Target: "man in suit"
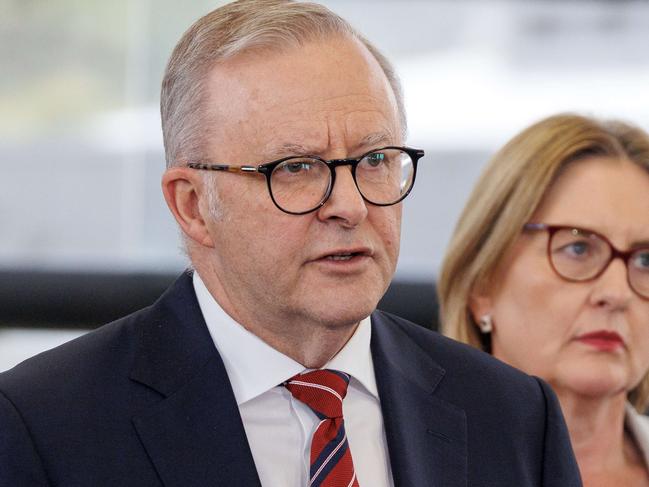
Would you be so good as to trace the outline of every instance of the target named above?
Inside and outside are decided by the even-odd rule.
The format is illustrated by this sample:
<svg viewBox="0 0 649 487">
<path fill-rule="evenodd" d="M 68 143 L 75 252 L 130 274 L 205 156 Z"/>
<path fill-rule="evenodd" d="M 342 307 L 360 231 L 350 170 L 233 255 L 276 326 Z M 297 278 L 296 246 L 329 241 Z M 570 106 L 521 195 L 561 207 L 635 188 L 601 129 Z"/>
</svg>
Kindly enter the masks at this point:
<svg viewBox="0 0 649 487">
<path fill-rule="evenodd" d="M 344 21 L 321 6 L 277 0 L 245 0 L 221 7 L 196 22 L 176 45 L 164 77 L 161 101 L 167 166 L 162 182 L 165 199 L 182 232 L 194 271 L 185 273 L 154 305 L 28 361 L 0 376 L 0 486 L 353 486 L 580 486 L 569 439 L 555 398 L 547 386 L 490 358 L 406 321 L 374 310 L 394 274 L 399 248 L 401 201 L 410 192 L 421 151 L 404 147 L 405 119 L 400 89 L 389 63 Z"/>
</svg>

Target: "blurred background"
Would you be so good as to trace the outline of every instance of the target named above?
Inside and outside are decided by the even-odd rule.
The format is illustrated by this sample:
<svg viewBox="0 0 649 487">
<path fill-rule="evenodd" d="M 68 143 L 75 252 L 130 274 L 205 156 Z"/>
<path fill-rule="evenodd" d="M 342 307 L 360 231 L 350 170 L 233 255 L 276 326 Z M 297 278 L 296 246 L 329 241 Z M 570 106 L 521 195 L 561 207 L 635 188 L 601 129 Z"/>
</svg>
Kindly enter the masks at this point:
<svg viewBox="0 0 649 487">
<path fill-rule="evenodd" d="M 159 87 L 167 58 L 183 31 L 196 19 L 226 1 L 114 0 L 107 2 L 80 0 L 0 0 L 0 370 L 141 306 L 150 304 L 186 265 L 174 224 L 158 187 L 164 164 L 158 109 Z M 408 144 L 426 150 L 412 195 L 405 201 L 401 257 L 395 283 L 381 305 L 427 326 L 434 326 L 434 279 L 456 218 L 481 168 L 495 150 L 526 125 L 554 112 L 575 111 L 595 116 L 624 118 L 649 130 L 649 1 L 457 0 L 397 1 L 334 0 L 321 2 L 347 19 L 394 61 L 403 83 L 410 126 Z"/>
</svg>

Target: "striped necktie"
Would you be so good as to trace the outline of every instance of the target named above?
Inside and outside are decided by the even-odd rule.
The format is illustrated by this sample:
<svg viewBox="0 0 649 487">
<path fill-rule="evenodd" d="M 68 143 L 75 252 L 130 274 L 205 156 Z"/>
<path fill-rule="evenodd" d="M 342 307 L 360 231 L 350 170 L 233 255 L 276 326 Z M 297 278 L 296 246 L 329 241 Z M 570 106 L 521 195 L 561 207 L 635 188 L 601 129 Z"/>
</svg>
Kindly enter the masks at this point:
<svg viewBox="0 0 649 487">
<path fill-rule="evenodd" d="M 346 394 L 350 376 L 342 372 L 334 370 L 316 370 L 300 375 L 296 375 L 284 383 L 286 387 L 296 399 L 304 403 L 316 414 L 320 421 L 312 437 L 310 460 L 310 478 L 308 486 L 313 487 L 360 487 L 355 472 L 344 426 L 342 402 Z"/>
</svg>

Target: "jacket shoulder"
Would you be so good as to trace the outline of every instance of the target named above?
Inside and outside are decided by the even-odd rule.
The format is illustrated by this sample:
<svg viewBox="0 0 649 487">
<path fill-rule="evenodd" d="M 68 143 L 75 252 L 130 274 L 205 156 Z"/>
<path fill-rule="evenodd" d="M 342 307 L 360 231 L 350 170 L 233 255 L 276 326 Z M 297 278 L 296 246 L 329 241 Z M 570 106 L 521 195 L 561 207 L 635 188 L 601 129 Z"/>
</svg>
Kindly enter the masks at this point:
<svg viewBox="0 0 649 487">
<path fill-rule="evenodd" d="M 539 418 L 545 417 L 549 403 L 555 404 L 556 398 L 548 385 L 540 379 L 529 375 L 497 359 L 485 352 L 447 337 L 401 318 L 384 312 L 378 312 L 372 316 L 378 326 L 376 331 L 383 335 L 383 342 L 390 343 L 391 353 L 398 353 L 408 349 L 408 361 L 418 357 L 419 367 L 437 367 L 443 371 L 443 376 L 436 388 L 436 396 L 441 398 L 463 409 L 469 414 L 480 415 L 508 416 L 521 427 L 532 416 Z"/>
<path fill-rule="evenodd" d="M 71 387 L 75 384 L 97 384 L 108 378 L 101 375 L 122 376 L 131 365 L 141 331 L 138 324 L 147 321 L 150 309 L 146 308 L 131 315 L 124 317 L 47 351 L 38 354 L 24 361 L 7 371 L 0 373 L 0 390 L 11 396 L 30 394 L 39 395 L 51 389 L 62 391 Z"/>
<path fill-rule="evenodd" d="M 415 374 L 436 369 L 435 377 L 441 377 L 435 384 L 432 396 L 436 404 L 443 404 L 461 412 L 466 421 L 467 453 L 469 460 L 469 479 L 475 479 L 476 485 L 511 485 L 576 486 L 581 485 L 567 430 L 555 395 L 547 384 L 538 378 L 530 376 L 496 359 L 489 354 L 387 313 L 378 312 L 373 318 L 383 346 L 392 354 L 408 355 L 399 359 L 403 368 Z"/>
</svg>

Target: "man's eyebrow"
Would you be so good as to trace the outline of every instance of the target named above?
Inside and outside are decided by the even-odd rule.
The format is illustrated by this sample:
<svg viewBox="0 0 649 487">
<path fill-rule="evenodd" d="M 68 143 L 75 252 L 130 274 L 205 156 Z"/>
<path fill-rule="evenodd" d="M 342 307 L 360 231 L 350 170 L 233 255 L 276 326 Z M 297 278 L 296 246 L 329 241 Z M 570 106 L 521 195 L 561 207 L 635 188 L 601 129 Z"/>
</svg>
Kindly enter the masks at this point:
<svg viewBox="0 0 649 487">
<path fill-rule="evenodd" d="M 394 143 L 393 138 L 391 135 L 385 132 L 374 132 L 363 137 L 357 146 L 358 149 L 367 147 L 371 148 L 375 148 L 382 145 L 389 145 Z"/>
<path fill-rule="evenodd" d="M 307 147 L 300 144 L 292 143 L 286 143 L 278 146 L 274 147 L 267 152 L 266 155 L 269 160 L 274 160 L 289 156 L 293 156 L 314 155 L 318 152 L 312 148 Z"/>
<path fill-rule="evenodd" d="M 266 160 L 271 161 L 290 156 L 318 155 L 321 151 L 317 148 L 296 143 L 288 142 L 271 148 L 266 154 Z M 374 132 L 363 137 L 355 146 L 353 152 L 355 152 L 392 144 L 394 143 L 392 136 L 386 132 Z"/>
</svg>

